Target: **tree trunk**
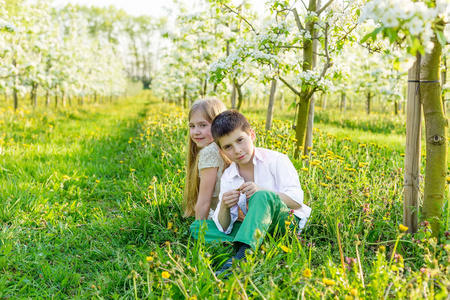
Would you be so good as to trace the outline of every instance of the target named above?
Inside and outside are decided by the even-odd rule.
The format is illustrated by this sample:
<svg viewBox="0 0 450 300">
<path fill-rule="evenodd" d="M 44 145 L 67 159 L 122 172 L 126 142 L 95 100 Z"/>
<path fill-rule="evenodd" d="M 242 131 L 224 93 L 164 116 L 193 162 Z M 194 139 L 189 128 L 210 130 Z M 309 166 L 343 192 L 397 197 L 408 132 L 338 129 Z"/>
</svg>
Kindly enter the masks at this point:
<svg viewBox="0 0 450 300">
<path fill-rule="evenodd" d="M 439 80 L 439 76 L 440 60 L 442 52 L 442 48 L 435 35 L 432 40 L 434 47 L 431 53 L 424 55 L 421 67 L 421 77 L 420 96 L 422 100 L 424 114 L 426 134 L 426 163 L 425 176 L 424 197 L 422 211 L 423 217 L 431 223 L 432 235 L 437 237 L 439 234 L 445 187 L 447 167 L 447 139 L 446 128 L 447 122 L 445 118 L 441 98 L 441 90 Z"/>
<path fill-rule="evenodd" d="M 283 111 L 284 109 L 284 91 L 282 88 L 280 91 L 280 110 Z"/>
<path fill-rule="evenodd" d="M 273 118 L 274 106 L 276 90 L 277 79 L 272 79 L 271 86 L 270 94 L 266 120 L 266 124 L 265 128 L 266 130 L 270 130 L 271 128 Z"/>
<path fill-rule="evenodd" d="M 447 60 L 445 55 L 443 55 L 442 60 L 442 65 L 443 67 L 441 71 L 441 88 L 446 84 L 447 72 Z M 445 94 L 443 90 L 444 89 L 441 89 L 442 93 L 442 103 L 444 114 L 444 116 L 446 112 L 445 101 Z"/>
<path fill-rule="evenodd" d="M 186 110 L 187 106 L 187 93 L 186 88 L 184 88 L 183 93 L 183 106 Z"/>
<path fill-rule="evenodd" d="M 17 110 L 18 108 L 18 96 L 17 92 L 18 78 L 18 74 L 14 75 L 14 83 L 13 96 L 14 106 L 14 110 Z M 13 58 L 12 63 L 15 68 L 17 64 L 15 58 Z"/>
<path fill-rule="evenodd" d="M 341 92 L 341 101 L 340 110 L 344 112 L 346 112 L 346 94 L 345 92 Z"/>
<path fill-rule="evenodd" d="M 408 232 L 413 233 L 417 232 L 418 228 L 419 194 L 421 146 L 421 116 L 422 110 L 420 96 L 417 92 L 417 88 L 419 84 L 420 76 L 420 63 L 421 57 L 418 53 L 416 62 L 408 72 L 408 90 L 407 99 L 406 134 L 405 162 L 404 187 L 403 224 L 409 228 Z"/>
<path fill-rule="evenodd" d="M 366 110 L 367 114 L 370 114 L 371 106 L 371 98 L 372 96 L 370 90 L 367 94 Z"/>
<path fill-rule="evenodd" d="M 310 103 L 310 97 L 308 97 L 312 87 L 308 87 L 303 91 L 301 92 L 300 97 L 299 109 L 296 122 L 296 139 L 297 139 L 294 157 L 299 158 L 300 150 L 304 144 L 305 139 L 307 122 L 309 110 Z M 313 44 L 311 39 L 305 39 L 303 43 L 303 60 L 302 71 L 311 71 L 313 66 Z M 311 37 L 315 36 L 314 22 L 311 18 L 306 24 L 305 29 L 309 33 Z M 309 0 L 309 4 L 308 9 L 309 12 L 315 12 L 317 7 L 316 0 Z"/>
<path fill-rule="evenodd" d="M 30 94 L 30 98 L 31 106 L 32 104 L 33 108 L 35 108 L 37 107 L 37 83 L 33 83 L 32 86 L 31 92 Z"/>
<path fill-rule="evenodd" d="M 315 97 L 313 94 L 310 99 L 310 105 L 308 115 L 307 131 L 306 132 L 304 150 L 304 155 L 309 155 L 309 150 L 312 149 L 313 131 L 314 120 L 315 102 Z"/>
<path fill-rule="evenodd" d="M 398 105 L 399 101 L 397 100 L 395 100 L 394 103 L 394 111 L 395 115 L 398 115 L 399 111 Z"/>
<path fill-rule="evenodd" d="M 326 93 L 322 93 L 322 109 L 325 110 L 326 110 L 327 106 L 327 95 Z"/>
<path fill-rule="evenodd" d="M 303 151 L 304 155 L 309 155 L 309 149 L 312 149 L 313 132 L 314 122 L 315 100 L 314 93 L 310 98 L 307 125 L 306 131 L 305 142 Z M 314 31 L 313 39 L 312 44 L 312 69 L 316 68 L 317 62 L 317 58 L 318 40 L 318 36 L 317 31 Z M 317 0 L 316 7 L 320 7 L 321 3 L 321 0 Z M 314 23 L 313 26 L 314 29 Z"/>
<path fill-rule="evenodd" d="M 237 91 L 236 86 L 234 82 L 234 81 L 233 79 L 232 86 L 231 103 L 231 108 L 234 109 L 236 108 L 236 101 Z"/>
<path fill-rule="evenodd" d="M 236 86 L 238 98 L 238 101 L 236 109 L 239 111 L 241 109 L 243 97 L 242 90 L 242 86 L 238 84 L 237 85 L 237 81 L 235 85 Z"/>
<path fill-rule="evenodd" d="M 63 107 L 66 107 L 66 97 L 64 89 L 62 92 L 62 103 Z"/>
<path fill-rule="evenodd" d="M 48 89 L 46 92 L 46 101 L 45 101 L 47 108 L 50 104 L 50 94 Z"/>
</svg>

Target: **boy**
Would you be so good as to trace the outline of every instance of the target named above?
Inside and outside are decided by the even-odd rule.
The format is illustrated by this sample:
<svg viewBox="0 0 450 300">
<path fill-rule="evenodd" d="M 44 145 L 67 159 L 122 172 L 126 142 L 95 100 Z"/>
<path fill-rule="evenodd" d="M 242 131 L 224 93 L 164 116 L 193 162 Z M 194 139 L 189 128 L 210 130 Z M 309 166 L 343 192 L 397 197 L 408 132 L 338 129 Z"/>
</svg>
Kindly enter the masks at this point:
<svg viewBox="0 0 450 300">
<path fill-rule="evenodd" d="M 216 143 L 233 163 L 224 172 L 221 179 L 219 201 L 213 219 L 218 229 L 228 235 L 232 230 L 234 222 L 239 219 L 242 223 L 233 241 L 239 245 L 239 249 L 236 255 L 228 260 L 216 275 L 224 273 L 232 264 L 233 259 L 239 260 L 245 257 L 245 250 L 249 248 L 255 249 L 262 241 L 254 236 L 258 228 L 262 234 L 273 232 L 278 225 L 279 229 L 285 229 L 285 221 L 289 215 L 290 210 L 294 210 L 295 215 L 300 223 L 300 229 L 304 226 L 311 211 L 309 207 L 303 204 L 303 192 L 301 188 L 297 172 L 289 159 L 286 155 L 271 150 L 254 147 L 253 143 L 256 136 L 248 121 L 242 114 L 235 110 L 227 110 L 216 116 L 211 125 L 211 133 Z"/>
</svg>

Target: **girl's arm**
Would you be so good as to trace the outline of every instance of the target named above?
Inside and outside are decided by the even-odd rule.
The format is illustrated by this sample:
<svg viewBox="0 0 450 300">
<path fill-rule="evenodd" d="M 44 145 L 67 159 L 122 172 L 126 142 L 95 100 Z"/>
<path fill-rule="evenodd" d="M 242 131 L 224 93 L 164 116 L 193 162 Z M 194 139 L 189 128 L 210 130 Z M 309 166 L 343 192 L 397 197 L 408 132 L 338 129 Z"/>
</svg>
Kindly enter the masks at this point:
<svg viewBox="0 0 450 300">
<path fill-rule="evenodd" d="M 195 216 L 196 220 L 202 220 L 207 219 L 209 214 L 211 203 L 212 196 L 214 191 L 218 170 L 217 166 L 216 168 L 206 168 L 201 170 L 201 175 L 199 188 L 199 192 L 197 202 L 195 209 Z"/>
</svg>

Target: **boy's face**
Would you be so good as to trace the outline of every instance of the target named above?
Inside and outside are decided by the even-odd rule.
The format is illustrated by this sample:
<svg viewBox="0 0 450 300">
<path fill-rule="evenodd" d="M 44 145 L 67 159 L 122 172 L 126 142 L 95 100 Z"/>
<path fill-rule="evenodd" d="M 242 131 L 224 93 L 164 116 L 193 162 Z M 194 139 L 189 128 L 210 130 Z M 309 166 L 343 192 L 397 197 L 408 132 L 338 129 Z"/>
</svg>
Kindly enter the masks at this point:
<svg viewBox="0 0 450 300">
<path fill-rule="evenodd" d="M 229 134 L 218 139 L 219 144 L 225 155 L 232 161 L 240 165 L 245 165 L 252 162 L 254 151 L 254 147 L 253 142 L 256 137 L 254 130 L 251 128 L 249 133 L 247 133 L 239 128 L 240 129 L 236 129 Z"/>
</svg>

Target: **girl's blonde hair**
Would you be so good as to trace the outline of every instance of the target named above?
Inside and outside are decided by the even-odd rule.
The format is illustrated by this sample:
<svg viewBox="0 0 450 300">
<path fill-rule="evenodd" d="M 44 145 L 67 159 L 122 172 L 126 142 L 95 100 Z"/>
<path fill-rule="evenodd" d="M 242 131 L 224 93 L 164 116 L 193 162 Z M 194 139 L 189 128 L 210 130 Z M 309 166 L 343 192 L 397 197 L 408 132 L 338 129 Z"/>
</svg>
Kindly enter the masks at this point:
<svg viewBox="0 0 450 300">
<path fill-rule="evenodd" d="M 195 216 L 195 208 L 198 197 L 200 180 L 198 168 L 198 154 L 200 149 L 190 137 L 188 138 L 186 171 L 186 180 L 184 196 L 184 206 L 185 208 L 184 217 Z M 219 100 L 215 98 L 209 98 L 207 99 L 201 99 L 194 102 L 191 107 L 189 113 L 188 120 L 190 120 L 193 113 L 200 111 L 205 119 L 211 124 L 213 120 L 217 115 L 226 110 L 225 105 Z M 221 153 L 226 163 L 226 168 L 229 164 L 229 160 Z"/>
</svg>

